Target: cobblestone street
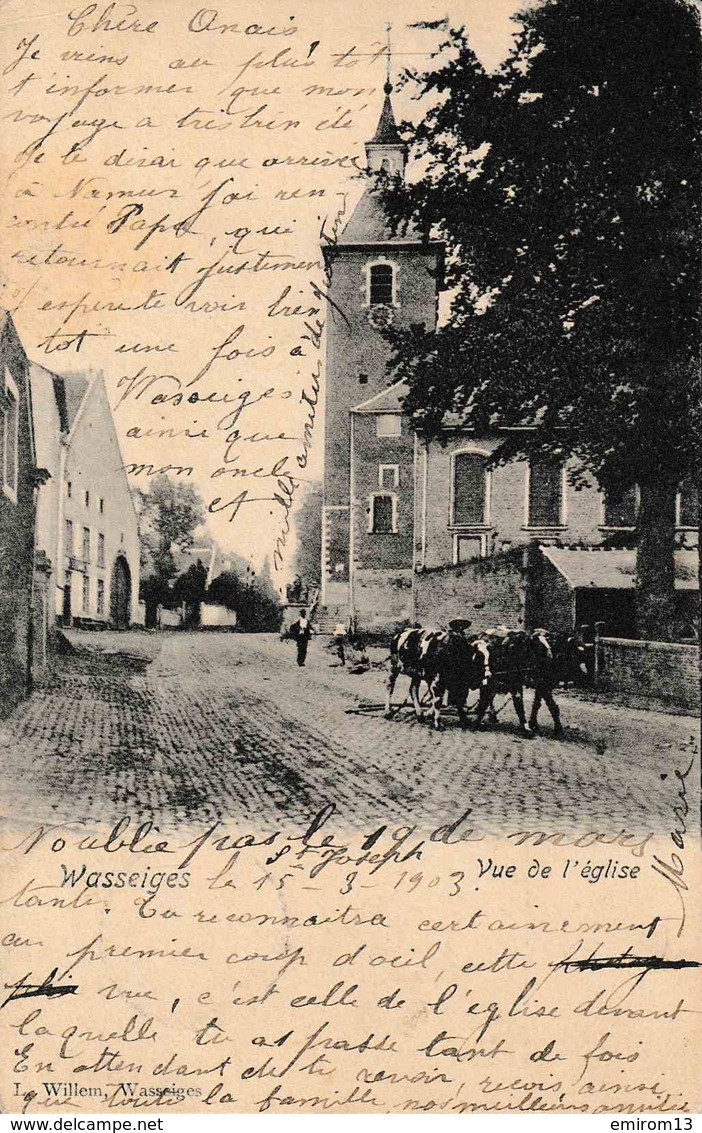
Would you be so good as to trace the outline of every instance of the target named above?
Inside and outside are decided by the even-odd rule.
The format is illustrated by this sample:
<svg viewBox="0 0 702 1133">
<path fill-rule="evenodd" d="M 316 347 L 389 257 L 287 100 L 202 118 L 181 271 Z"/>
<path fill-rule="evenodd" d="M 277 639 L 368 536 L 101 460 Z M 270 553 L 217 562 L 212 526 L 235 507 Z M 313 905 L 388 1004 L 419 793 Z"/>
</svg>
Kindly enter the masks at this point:
<svg viewBox="0 0 702 1133">
<path fill-rule="evenodd" d="M 0 726 L 0 751 L 7 811 L 42 821 L 75 818 L 78 799 L 85 819 L 111 821 L 123 814 L 156 819 L 164 830 L 174 822 L 305 820 L 332 801 L 343 818 L 363 825 L 367 820 L 446 822 L 472 807 L 475 824 L 488 830 L 517 829 L 670 830 L 680 785 L 674 771 L 685 771 L 691 761 L 697 724 L 691 717 L 615 707 L 560 693 L 565 737 L 555 741 L 547 714 L 541 734 L 531 740 L 519 737 L 510 704 L 490 730 L 462 732 L 451 719 L 442 734 L 414 721 L 407 708 L 389 722 L 380 710 L 362 708 L 382 702 L 385 673 L 379 667 L 359 676 L 335 666 L 322 638 L 313 640 L 306 669 L 297 669 L 293 646 L 271 635 L 136 633 L 71 634 L 77 653 L 61 659 L 50 685 L 40 689 Z M 693 774 L 687 780 L 689 805 L 695 807 Z M 406 681 L 399 681 L 395 697 L 403 697 Z"/>
</svg>

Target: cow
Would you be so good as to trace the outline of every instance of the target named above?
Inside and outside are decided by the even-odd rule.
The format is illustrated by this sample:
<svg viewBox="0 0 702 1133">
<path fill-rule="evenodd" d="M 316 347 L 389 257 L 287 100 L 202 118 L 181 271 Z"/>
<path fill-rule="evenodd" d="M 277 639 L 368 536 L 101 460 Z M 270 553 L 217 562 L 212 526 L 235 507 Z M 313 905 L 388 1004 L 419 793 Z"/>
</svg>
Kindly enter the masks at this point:
<svg viewBox="0 0 702 1133">
<path fill-rule="evenodd" d="M 490 678 L 488 645 L 478 636 L 469 639 L 464 631 L 470 623 L 453 621 L 447 630 L 413 628 L 402 631 L 392 639 L 390 654 L 390 670 L 387 683 L 385 714 L 387 719 L 392 716 L 391 698 L 399 674 L 410 676 L 410 696 L 417 720 L 425 719 L 419 697 L 421 682 L 426 682 L 431 699 L 431 713 L 434 729 L 442 730 L 441 713 L 444 697 L 456 709 L 462 728 L 469 726 L 465 706 L 469 690 L 488 686 Z"/>
<path fill-rule="evenodd" d="M 552 633 L 542 629 L 528 631 L 487 632 L 483 635 L 489 651 L 490 681 L 482 690 L 476 712 L 476 725 L 480 725 L 486 713 L 490 712 L 494 718 L 493 699 L 497 693 L 507 693 L 511 695 L 522 733 L 531 736 L 538 728 L 538 712 L 543 701 L 548 708 L 554 722 L 554 735 L 563 735 L 560 713 L 552 692 L 560 684 L 584 684 L 589 675 L 585 645 L 578 637 Z M 524 710 L 523 691 L 525 686 L 534 689 L 534 698 L 528 724 Z"/>
</svg>

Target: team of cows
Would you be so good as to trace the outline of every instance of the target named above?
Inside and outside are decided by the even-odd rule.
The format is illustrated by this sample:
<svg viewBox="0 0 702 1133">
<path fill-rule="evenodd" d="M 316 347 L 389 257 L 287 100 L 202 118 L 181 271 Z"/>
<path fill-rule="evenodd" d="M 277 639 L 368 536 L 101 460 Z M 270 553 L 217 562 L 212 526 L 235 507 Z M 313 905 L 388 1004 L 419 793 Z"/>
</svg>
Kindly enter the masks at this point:
<svg viewBox="0 0 702 1133">
<path fill-rule="evenodd" d="M 426 719 L 420 695 L 422 683 L 427 686 L 430 717 L 436 730 L 442 728 L 442 712 L 445 702 L 455 709 L 462 727 L 479 727 L 486 717 L 492 722 L 497 718 L 493 699 L 500 693 L 511 696 L 522 734 L 529 736 L 537 730 L 539 707 L 545 702 L 553 719 L 555 735 L 563 734 L 560 713 L 552 692 L 561 684 L 586 684 L 590 676 L 588 651 L 581 638 L 552 633 L 541 629 L 526 631 L 494 630 L 470 635 L 470 622 L 456 619 L 447 630 L 411 628 L 397 634 L 391 644 L 389 673 L 385 708 L 388 719 L 396 712 L 391 699 L 398 677 L 403 674 L 410 678 L 410 696 L 417 720 Z M 524 687 L 534 689 L 534 699 L 528 722 L 524 707 Z M 469 718 L 466 703 L 471 690 L 478 693 L 473 719 Z"/>
</svg>

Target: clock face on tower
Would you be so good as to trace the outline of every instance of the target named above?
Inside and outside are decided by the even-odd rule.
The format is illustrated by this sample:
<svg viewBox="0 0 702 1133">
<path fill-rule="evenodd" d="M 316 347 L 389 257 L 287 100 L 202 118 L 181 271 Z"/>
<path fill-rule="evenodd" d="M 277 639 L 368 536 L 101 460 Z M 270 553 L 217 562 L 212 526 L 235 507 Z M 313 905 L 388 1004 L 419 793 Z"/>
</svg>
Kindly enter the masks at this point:
<svg viewBox="0 0 702 1133">
<path fill-rule="evenodd" d="M 392 306 L 384 304 L 376 304 L 371 306 L 368 312 L 368 321 L 374 328 L 381 329 L 390 326 L 394 320 L 394 310 Z"/>
</svg>

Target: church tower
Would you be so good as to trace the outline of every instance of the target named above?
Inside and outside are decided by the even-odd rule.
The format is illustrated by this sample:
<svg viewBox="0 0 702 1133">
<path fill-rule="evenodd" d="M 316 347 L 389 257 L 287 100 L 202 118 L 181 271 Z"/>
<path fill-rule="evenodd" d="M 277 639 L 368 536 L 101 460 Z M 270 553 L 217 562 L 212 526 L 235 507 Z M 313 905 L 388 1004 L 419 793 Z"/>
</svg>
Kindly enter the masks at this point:
<svg viewBox="0 0 702 1133">
<path fill-rule="evenodd" d="M 393 232 L 372 178 L 336 243 L 323 249 L 330 278 L 327 320 L 326 394 L 321 603 L 342 619 L 353 608 L 349 591 L 350 563 L 351 483 L 351 410 L 383 391 L 392 382 L 386 368 L 391 353 L 381 330 L 390 324 L 404 328 L 420 322 L 432 330 L 436 323 L 438 276 L 441 265 L 441 244 L 424 241 L 412 227 Z M 375 134 L 365 145 L 368 170 L 373 174 L 383 171 L 404 177 L 408 148 L 398 132 L 391 99 L 393 88 L 388 78 L 384 88 L 384 102 Z M 403 533 L 412 541 L 412 531 Z"/>
</svg>

